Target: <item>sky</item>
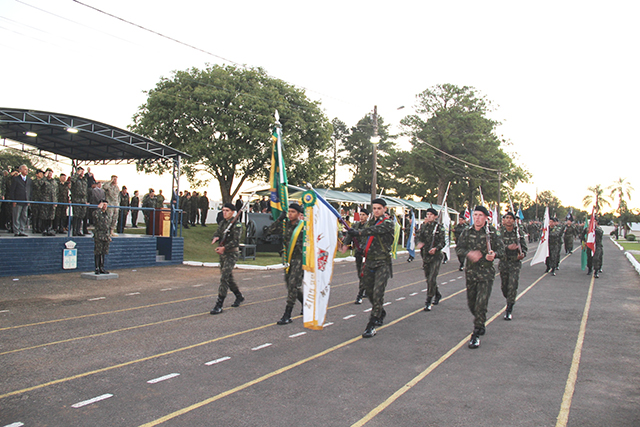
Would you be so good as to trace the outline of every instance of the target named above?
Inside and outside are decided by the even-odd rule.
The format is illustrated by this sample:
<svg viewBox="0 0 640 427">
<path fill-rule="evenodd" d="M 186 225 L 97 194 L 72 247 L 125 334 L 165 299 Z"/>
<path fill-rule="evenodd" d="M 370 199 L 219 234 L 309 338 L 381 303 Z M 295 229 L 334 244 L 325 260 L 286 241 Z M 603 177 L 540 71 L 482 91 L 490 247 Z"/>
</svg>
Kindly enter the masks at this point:
<svg viewBox="0 0 640 427">
<path fill-rule="evenodd" d="M 133 0 L 0 0 L 0 48 L 3 60 L 0 69 L 0 107 L 34 109 L 74 115 L 126 128 L 146 98 L 145 91 L 153 88 L 162 77 L 172 78 L 172 71 L 233 63 L 264 68 L 270 75 L 304 89 L 310 98 L 319 101 L 329 120 L 336 117 L 352 127 L 377 105 L 379 115 L 398 132 L 400 119 L 413 113 L 417 93 L 443 83 L 473 87 L 496 107 L 490 116 L 501 123 L 497 134 L 510 142 L 505 151 L 515 154 L 515 161 L 532 174 L 530 183 L 517 187 L 535 197 L 536 191 L 552 190 L 565 206 L 582 207 L 582 200 L 591 185 L 608 186 L 623 177 L 635 188 L 628 206 L 640 209 L 640 138 L 635 128 L 640 116 L 639 1 L 548 1 L 524 2 L 504 1 L 341 1 L 305 2 L 301 1 Z M 156 186 L 170 190 L 171 178 L 135 174 L 132 166 L 94 166 L 94 174 L 107 180 L 114 170 L 129 189 Z M 90 8 L 95 8 L 198 48 L 193 49 Z M 220 193 L 214 181 L 206 188 L 212 196 Z M 180 188 L 190 188 L 184 177 Z M 399 141 L 401 147 L 409 149 L 407 141 Z"/>
</svg>

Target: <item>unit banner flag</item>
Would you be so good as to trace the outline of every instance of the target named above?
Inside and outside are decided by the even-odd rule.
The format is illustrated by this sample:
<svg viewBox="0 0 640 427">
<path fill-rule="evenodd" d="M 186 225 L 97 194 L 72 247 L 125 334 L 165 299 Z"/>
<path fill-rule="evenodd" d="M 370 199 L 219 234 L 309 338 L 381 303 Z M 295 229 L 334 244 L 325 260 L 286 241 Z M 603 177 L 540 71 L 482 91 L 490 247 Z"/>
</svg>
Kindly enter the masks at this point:
<svg viewBox="0 0 640 427">
<path fill-rule="evenodd" d="M 333 265 L 338 245 L 338 220 L 328 207 L 317 199 L 315 191 L 311 190 L 303 193 L 302 199 L 304 207 L 304 217 L 305 229 L 303 253 L 303 320 L 305 328 L 317 330 L 322 330 L 327 314 Z"/>
<path fill-rule="evenodd" d="M 413 210 L 411 210 L 411 216 L 410 220 L 409 233 L 407 238 L 406 247 L 408 251 L 411 258 L 416 258 L 415 245 L 415 228 L 416 223 L 415 216 Z"/>
<path fill-rule="evenodd" d="M 451 259 L 450 246 L 450 238 L 451 220 L 448 211 L 446 200 L 442 212 L 442 224 L 444 229 L 445 241 L 445 246 L 442 251 L 446 256 L 447 261 Z"/>
<path fill-rule="evenodd" d="M 589 222 L 588 229 L 587 239 L 586 243 L 586 247 L 590 249 L 592 253 L 595 253 L 596 247 L 596 240 L 595 227 L 596 223 L 595 212 L 595 206 L 592 210 L 592 214 Z"/>
<path fill-rule="evenodd" d="M 549 235 L 549 210 L 546 206 L 544 218 L 543 228 L 539 244 L 535 254 L 531 261 L 530 265 L 532 266 L 541 262 L 545 262 L 549 254 L 549 241 L 548 243 Z"/>
</svg>

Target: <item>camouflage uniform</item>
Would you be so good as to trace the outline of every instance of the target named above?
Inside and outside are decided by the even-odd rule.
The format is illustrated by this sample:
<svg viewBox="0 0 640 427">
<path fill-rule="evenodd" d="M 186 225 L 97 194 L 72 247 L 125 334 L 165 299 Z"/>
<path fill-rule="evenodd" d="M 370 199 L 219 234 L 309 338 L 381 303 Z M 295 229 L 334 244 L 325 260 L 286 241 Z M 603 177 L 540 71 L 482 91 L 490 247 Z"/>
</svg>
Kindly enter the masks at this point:
<svg viewBox="0 0 640 427">
<path fill-rule="evenodd" d="M 559 224 L 551 228 L 550 226 L 549 237 L 549 255 L 548 260 L 547 269 L 553 271 L 558 268 L 559 264 L 560 257 L 560 253 L 562 248 L 562 238 L 564 230 L 564 227 Z"/>
<path fill-rule="evenodd" d="M 499 260 L 499 269 L 501 280 L 501 287 L 503 295 L 506 299 L 507 305 L 507 309 L 510 313 L 512 307 L 515 303 L 519 283 L 519 279 L 522 261 L 518 259 L 519 250 L 508 249 L 508 246 L 515 243 L 519 243 L 516 230 L 517 225 L 514 225 L 513 231 L 508 231 L 505 227 L 501 228 L 498 232 L 504 244 L 505 252 L 505 256 Z M 528 249 L 523 232 L 521 229 L 519 242 L 523 253 L 526 256 Z"/>
<path fill-rule="evenodd" d="M 354 253 L 355 261 L 359 283 L 359 287 L 357 299 L 359 301 L 365 294 L 364 284 L 362 281 L 362 268 L 364 256 L 364 247 L 361 242 L 361 240 L 358 240 L 359 248 L 355 248 Z M 361 230 L 367 225 L 361 223 L 359 220 L 352 225 L 352 229 Z M 348 235 L 347 234 L 343 240 L 343 245 L 350 245 L 353 241 L 353 237 Z"/>
<path fill-rule="evenodd" d="M 364 271 L 362 278 L 362 282 L 366 293 L 372 305 L 372 309 L 370 317 L 370 322 L 381 324 L 386 314 L 383 308 L 385 290 L 387 285 L 387 282 L 391 275 L 391 248 L 394 238 L 394 223 L 391 217 L 386 214 L 382 217 L 378 218 L 372 217 L 360 232 L 360 242 L 365 248 L 365 258 L 363 267 Z"/>
<path fill-rule="evenodd" d="M 86 175 L 81 178 L 78 174 L 74 174 L 70 177 L 71 185 L 70 190 L 72 203 L 77 204 L 86 204 L 88 199 L 88 190 L 87 179 Z M 85 218 L 87 208 L 84 206 L 73 206 L 73 217 L 81 220 Z"/>
<path fill-rule="evenodd" d="M 456 245 L 464 229 L 468 228 L 468 224 L 466 223 L 459 223 L 455 226 L 454 231 L 454 235 L 456 243 Z M 458 255 L 459 264 L 460 264 L 459 268 L 460 270 L 464 267 L 465 257 Z"/>
<path fill-rule="evenodd" d="M 577 230 L 574 223 L 566 226 L 564 236 L 564 241 L 565 253 L 569 253 L 573 251 L 573 242 L 574 238 L 577 233 Z"/>
<path fill-rule="evenodd" d="M 150 235 L 153 234 L 153 221 L 155 216 L 153 210 L 144 210 L 143 213 L 145 222 L 146 230 L 146 234 Z M 146 208 L 155 208 L 156 204 L 155 199 L 155 194 L 153 198 L 150 194 L 149 192 L 143 196 L 142 203 L 141 207 Z"/>
<path fill-rule="evenodd" d="M 423 261 L 423 267 L 426 280 L 428 286 L 427 295 L 427 305 L 430 305 L 432 298 L 435 297 L 438 301 L 440 296 L 437 284 L 437 278 L 442 260 L 443 256 L 441 251 L 445 246 L 445 237 L 443 227 L 435 221 L 430 223 L 426 222 L 421 225 L 416 236 L 416 242 L 425 244 L 421 249 L 421 254 Z M 436 248 L 436 253 L 430 256 L 429 249 Z M 436 231 L 434 236 L 434 227 Z"/>
<path fill-rule="evenodd" d="M 486 260 L 486 256 L 488 252 L 486 234 L 486 226 L 477 231 L 473 225 L 462 232 L 456 247 L 456 254 L 462 255 L 466 258 L 470 251 L 479 250 L 482 254 L 482 258 L 477 262 L 473 263 L 467 259 L 465 270 L 468 306 L 474 317 L 474 330 L 481 331 L 480 336 L 484 331 L 488 302 L 491 292 L 495 276 L 494 262 Z M 489 226 L 491 248 L 498 258 L 504 257 L 504 245 L 501 238 L 496 233 L 494 226 Z"/>
<path fill-rule="evenodd" d="M 95 274 L 107 274 L 108 272 L 104 268 L 105 255 L 108 254 L 111 238 L 110 221 L 109 214 L 101 209 L 95 209 L 92 213 L 94 224 L 94 230 L 93 234 L 94 242 Z"/>
<path fill-rule="evenodd" d="M 37 203 L 32 203 L 30 206 L 31 213 L 32 227 L 33 232 L 37 232 L 38 233 L 42 231 L 43 209 L 44 205 Z M 33 180 L 31 196 L 31 200 L 38 202 L 44 201 L 43 197 L 44 189 L 46 183 L 44 177 L 42 178 L 37 178 Z"/>
<path fill-rule="evenodd" d="M 224 300 L 229 289 L 238 297 L 241 294 L 232 274 L 234 268 L 239 257 L 239 248 L 242 225 L 240 222 L 236 222 L 229 230 L 223 245 L 225 249 L 224 253 L 220 255 L 220 260 L 221 274 L 220 283 L 218 291 L 218 298 Z M 221 241 L 224 237 L 224 233 L 233 219 L 228 220 L 224 219 L 220 224 L 213 237 L 218 237 Z"/>
<path fill-rule="evenodd" d="M 65 204 L 70 202 L 69 191 L 69 184 L 68 180 L 63 183 L 58 180 L 56 181 L 57 193 L 57 197 L 58 205 L 55 211 L 55 227 L 58 232 L 62 233 L 67 225 L 67 219 L 66 214 L 68 206 Z"/>
<path fill-rule="evenodd" d="M 289 247 L 291 239 L 295 229 L 300 221 L 293 222 L 286 219 L 279 221 L 275 221 L 267 230 L 265 235 L 276 234 L 283 234 L 283 241 L 291 255 L 291 259 L 289 267 L 285 272 L 285 281 L 287 289 L 287 298 L 286 303 L 287 307 L 293 307 L 296 300 L 303 302 L 302 285 L 303 278 L 302 259 L 303 237 L 303 231 L 301 231 L 295 243 L 293 250 Z M 283 232 L 283 220 L 285 223 L 285 228 Z"/>
<path fill-rule="evenodd" d="M 596 223 L 595 230 L 595 253 L 592 253 L 591 249 L 587 248 L 587 261 L 588 273 L 586 274 L 591 274 L 592 270 L 594 271 L 597 277 L 602 268 L 603 260 L 603 248 L 602 244 L 603 236 L 603 230 Z M 585 227 L 583 231 L 582 239 L 585 243 L 587 241 L 588 233 L 588 227 Z"/>
<path fill-rule="evenodd" d="M 120 189 L 118 185 L 108 182 L 103 185 L 103 189 L 105 193 L 106 200 L 109 206 L 119 206 L 120 199 L 119 197 Z M 112 233 L 115 229 L 117 222 L 119 212 L 119 208 L 108 207 L 107 212 L 109 220 L 110 232 Z"/>
</svg>

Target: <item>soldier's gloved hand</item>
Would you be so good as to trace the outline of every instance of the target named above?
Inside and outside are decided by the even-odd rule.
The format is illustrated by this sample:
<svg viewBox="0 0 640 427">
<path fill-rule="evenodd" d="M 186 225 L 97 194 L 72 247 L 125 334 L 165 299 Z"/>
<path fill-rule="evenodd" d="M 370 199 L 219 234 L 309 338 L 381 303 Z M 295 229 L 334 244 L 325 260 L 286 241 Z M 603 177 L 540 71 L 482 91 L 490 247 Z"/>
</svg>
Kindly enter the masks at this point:
<svg viewBox="0 0 640 427">
<path fill-rule="evenodd" d="M 278 218 L 277 221 L 281 221 L 285 219 L 286 217 L 287 219 L 287 212 L 283 211 Z"/>
<path fill-rule="evenodd" d="M 347 231 L 347 233 L 349 236 L 356 237 L 360 235 L 361 234 L 360 230 L 354 229 L 352 228 Z"/>
</svg>

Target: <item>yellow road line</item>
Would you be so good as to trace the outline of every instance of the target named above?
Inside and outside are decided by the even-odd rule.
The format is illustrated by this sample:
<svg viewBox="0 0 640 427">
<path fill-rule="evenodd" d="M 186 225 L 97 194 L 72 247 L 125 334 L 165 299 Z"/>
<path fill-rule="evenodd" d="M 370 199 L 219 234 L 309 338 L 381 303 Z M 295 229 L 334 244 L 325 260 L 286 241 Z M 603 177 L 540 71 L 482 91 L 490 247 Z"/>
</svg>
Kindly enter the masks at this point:
<svg viewBox="0 0 640 427">
<path fill-rule="evenodd" d="M 577 340 L 573 355 L 572 362 L 567 380 L 559 414 L 558 413 L 556 427 L 564 427 L 568 424 L 568 419 L 578 373 L 586 328 L 593 292 L 595 277 L 592 276 L 589 290 L 583 313 Z"/>
</svg>

